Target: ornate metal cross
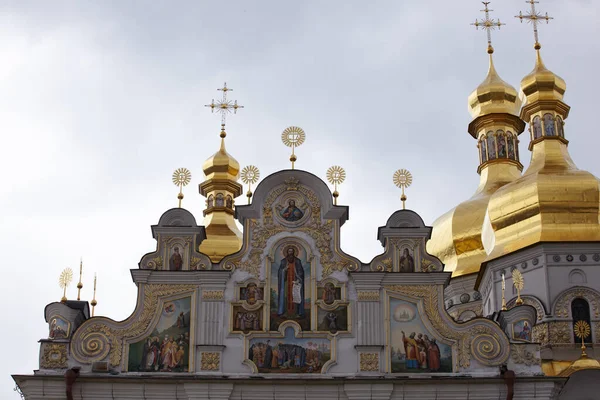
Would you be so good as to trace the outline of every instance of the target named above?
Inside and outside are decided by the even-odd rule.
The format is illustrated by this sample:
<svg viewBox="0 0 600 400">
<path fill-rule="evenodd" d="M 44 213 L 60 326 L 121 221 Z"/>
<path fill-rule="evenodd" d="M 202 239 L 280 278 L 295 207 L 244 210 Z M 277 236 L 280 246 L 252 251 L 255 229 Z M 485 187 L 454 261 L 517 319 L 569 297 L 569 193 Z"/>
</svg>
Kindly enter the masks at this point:
<svg viewBox="0 0 600 400">
<path fill-rule="evenodd" d="M 233 101 L 227 99 L 227 92 L 234 90 L 227 87 L 225 82 L 223 88 L 216 89 L 223 92 L 223 96 L 221 100 L 216 101 L 212 98 L 211 104 L 205 105 L 205 107 L 210 107 L 212 112 L 221 113 L 222 118 L 221 123 L 221 131 L 224 132 L 225 128 L 227 114 L 231 113 L 232 109 L 234 114 L 236 114 L 239 108 L 244 108 L 244 106 L 238 105 L 237 100 Z"/>
<path fill-rule="evenodd" d="M 484 4 L 485 8 L 481 11 L 485 13 L 485 19 L 480 20 L 476 19 L 474 23 L 472 23 L 477 29 L 481 28 L 486 31 L 487 35 L 488 47 L 488 52 L 489 54 L 493 53 L 493 48 L 491 44 L 491 31 L 498 27 L 499 30 L 503 24 L 504 25 L 506 23 L 501 23 L 499 19 L 497 21 L 489 17 L 489 12 L 494 10 L 487 9 L 490 2 L 481 2 Z"/>
<path fill-rule="evenodd" d="M 522 23 L 524 19 L 533 24 L 535 43 L 534 48 L 538 51 L 541 47 L 539 42 L 538 31 L 538 20 L 544 20 L 548 23 L 550 19 L 553 19 L 553 17 L 549 17 L 547 12 L 545 15 L 543 15 L 535 9 L 535 3 L 536 5 L 540 1 L 528 0 L 525 2 L 531 4 L 531 9 L 527 13 L 527 15 L 523 15 L 521 11 L 516 17 L 520 19 Z"/>
</svg>

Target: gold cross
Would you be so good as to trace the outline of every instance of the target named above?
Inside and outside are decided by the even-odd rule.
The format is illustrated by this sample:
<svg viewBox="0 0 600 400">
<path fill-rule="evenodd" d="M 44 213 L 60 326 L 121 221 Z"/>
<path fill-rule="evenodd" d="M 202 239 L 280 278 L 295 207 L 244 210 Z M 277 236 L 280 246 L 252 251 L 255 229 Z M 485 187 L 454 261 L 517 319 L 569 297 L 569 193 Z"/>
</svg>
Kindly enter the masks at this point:
<svg viewBox="0 0 600 400">
<path fill-rule="evenodd" d="M 477 29 L 480 27 L 487 32 L 488 50 L 489 55 L 493 53 L 493 48 L 491 44 L 491 31 L 498 27 L 499 30 L 503 24 L 504 25 L 506 23 L 501 23 L 499 19 L 497 21 L 489 17 L 489 12 L 494 10 L 487 9 L 490 2 L 481 2 L 485 5 L 485 9 L 479 11 L 485 12 L 485 19 L 480 20 L 476 19 L 476 21 L 470 25 L 474 25 Z"/>
<path fill-rule="evenodd" d="M 521 11 L 518 16 L 514 16 L 520 19 L 522 23 L 524 19 L 533 24 L 535 43 L 534 48 L 538 51 L 541 47 L 539 42 L 538 31 L 538 20 L 544 20 L 548 23 L 550 19 L 553 19 L 553 17 L 549 17 L 547 12 L 545 15 L 543 15 L 535 9 L 535 4 L 540 2 L 539 1 L 529 0 L 525 2 L 531 4 L 531 9 L 529 10 L 527 15 L 523 15 Z"/>
<path fill-rule="evenodd" d="M 216 89 L 223 92 L 223 96 L 221 100 L 215 101 L 213 98 L 210 105 L 204 105 L 211 108 L 211 112 L 221 113 L 222 118 L 221 125 L 221 132 L 224 133 L 225 129 L 226 118 L 227 114 L 231 113 L 231 109 L 235 115 L 238 108 L 243 108 L 245 107 L 237 104 L 237 100 L 233 101 L 227 99 L 227 92 L 234 90 L 227 87 L 225 82 L 223 87 L 223 88 Z"/>
</svg>

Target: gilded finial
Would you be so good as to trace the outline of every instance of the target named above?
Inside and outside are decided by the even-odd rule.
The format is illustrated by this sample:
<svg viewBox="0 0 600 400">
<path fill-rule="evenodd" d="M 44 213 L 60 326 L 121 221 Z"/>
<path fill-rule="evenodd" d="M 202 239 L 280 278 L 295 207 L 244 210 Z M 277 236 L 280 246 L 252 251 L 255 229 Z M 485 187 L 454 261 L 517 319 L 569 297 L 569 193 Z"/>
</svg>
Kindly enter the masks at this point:
<svg viewBox="0 0 600 400">
<path fill-rule="evenodd" d="M 500 29 L 502 25 L 505 25 L 505 23 L 501 23 L 499 19 L 497 21 L 489 17 L 489 12 L 494 10 L 487 9 L 490 2 L 481 2 L 486 7 L 481 11 L 485 13 L 485 19 L 477 20 L 470 25 L 474 25 L 477 29 L 481 28 L 486 31 L 487 35 L 487 40 L 488 44 L 487 51 L 490 56 L 494 51 L 491 41 L 491 31 L 496 28 Z"/>
<path fill-rule="evenodd" d="M 244 167 L 241 173 L 241 179 L 244 183 L 249 185 L 248 191 L 246 195 L 248 198 L 248 204 L 250 204 L 252 195 L 251 185 L 257 182 L 260 176 L 259 170 L 256 166 L 252 165 L 247 165 L 249 166 Z"/>
<path fill-rule="evenodd" d="M 512 272 L 513 285 L 517 290 L 517 295 L 518 295 L 517 299 L 515 303 L 518 306 L 523 304 L 523 301 L 520 296 L 520 292 L 524 289 L 524 279 L 521 273 L 518 269 L 514 269 Z"/>
<path fill-rule="evenodd" d="M 405 209 L 405 204 L 407 197 L 405 194 L 404 189 L 408 187 L 412 184 L 412 179 L 413 179 L 411 174 L 408 170 L 404 169 L 400 169 L 395 172 L 393 176 L 393 181 L 396 186 L 402 189 L 402 193 L 401 197 L 402 205 L 403 209 Z"/>
<path fill-rule="evenodd" d="M 82 279 L 82 257 L 80 260 L 80 270 L 79 281 L 77 285 L 78 290 L 77 299 L 79 302 L 80 300 L 80 292 L 83 286 Z"/>
<path fill-rule="evenodd" d="M 346 177 L 346 172 L 342 167 L 338 166 L 331 166 L 327 171 L 327 178 L 330 183 L 334 185 L 334 190 L 333 195 L 334 201 L 334 205 L 337 205 L 337 198 L 339 197 L 339 193 L 337 190 L 337 185 L 343 183 Z"/>
<path fill-rule="evenodd" d="M 63 297 L 61 298 L 61 302 L 64 303 L 67 301 L 66 292 L 67 287 L 69 286 L 72 280 L 73 276 L 73 272 L 71 268 L 65 268 L 61 273 L 59 277 L 59 285 L 63 290 Z"/>
<path fill-rule="evenodd" d="M 526 20 L 533 24 L 534 37 L 535 41 L 534 48 L 536 50 L 541 50 L 541 44 L 539 43 L 538 28 L 538 20 L 544 20 L 548 23 L 554 17 L 549 17 L 547 12 L 545 15 L 543 15 L 535 9 L 535 3 L 536 5 L 540 1 L 528 0 L 525 2 L 531 5 L 530 11 L 527 11 L 527 15 L 525 15 L 521 12 L 515 17 L 520 19 L 520 21 Z"/>
<path fill-rule="evenodd" d="M 97 278 L 96 274 L 94 274 L 94 278 L 93 293 L 93 298 L 91 302 L 92 310 L 92 317 L 94 316 L 95 312 L 95 306 L 97 305 L 96 296 L 96 288 Z"/>
<path fill-rule="evenodd" d="M 290 157 L 290 160 L 292 164 L 292 169 L 294 169 L 294 164 L 297 158 L 294 152 L 295 148 L 303 144 L 306 138 L 306 134 L 302 128 L 294 126 L 290 126 L 283 131 L 281 137 L 283 143 L 287 146 L 292 148 L 292 153 Z"/>
<path fill-rule="evenodd" d="M 505 297 L 505 274 L 506 273 L 502 272 L 502 311 L 506 311 L 507 309 L 507 307 Z"/>
<path fill-rule="evenodd" d="M 590 325 L 585 321 L 579 320 L 581 321 L 576 322 L 575 326 L 574 327 L 575 335 L 579 338 L 580 338 L 582 342 L 581 351 L 582 351 L 581 358 L 587 358 L 587 355 L 585 351 L 586 347 L 584 343 L 585 340 L 591 333 Z"/>
<path fill-rule="evenodd" d="M 211 104 L 205 105 L 205 107 L 210 107 L 212 112 L 216 112 L 221 114 L 221 130 L 220 137 L 225 139 L 226 135 L 225 128 L 227 114 L 231 113 L 232 109 L 234 114 L 236 114 L 239 108 L 244 108 L 244 106 L 238 105 L 237 100 L 233 101 L 227 99 L 227 92 L 233 91 L 233 89 L 227 87 L 225 82 L 223 88 L 216 89 L 223 92 L 222 99 L 216 101 L 212 98 Z"/>
<path fill-rule="evenodd" d="M 175 170 L 172 177 L 172 180 L 175 185 L 179 187 L 179 193 L 177 197 L 179 202 L 178 208 L 181 208 L 182 198 L 183 200 L 184 196 L 182 192 L 182 188 L 190 183 L 191 179 L 191 172 L 186 168 L 180 168 Z"/>
</svg>

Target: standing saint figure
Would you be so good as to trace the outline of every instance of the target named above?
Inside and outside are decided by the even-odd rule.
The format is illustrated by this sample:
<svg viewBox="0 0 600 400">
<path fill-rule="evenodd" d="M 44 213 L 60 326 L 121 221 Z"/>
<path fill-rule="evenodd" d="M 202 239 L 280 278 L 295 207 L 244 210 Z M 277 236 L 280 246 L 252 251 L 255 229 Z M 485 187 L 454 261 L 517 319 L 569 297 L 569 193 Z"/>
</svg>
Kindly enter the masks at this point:
<svg viewBox="0 0 600 400">
<path fill-rule="evenodd" d="M 180 253 L 179 252 L 179 248 L 175 246 L 174 251 L 174 252 L 170 258 L 169 261 L 170 270 L 173 270 L 178 271 L 182 269 L 183 263 L 183 259 Z"/>
<path fill-rule="evenodd" d="M 291 222 L 300 220 L 304 215 L 304 213 L 300 208 L 296 207 L 295 200 L 289 200 L 288 203 L 288 207 L 284 208 L 280 211 L 280 215 L 286 220 Z"/>
<path fill-rule="evenodd" d="M 294 247 L 289 246 L 285 248 L 284 253 L 285 258 L 280 261 L 278 272 L 278 308 L 277 314 L 280 316 L 284 314 L 293 315 L 300 317 L 304 317 L 305 312 L 304 308 L 305 292 L 304 271 L 301 260 L 297 258 Z"/>
<path fill-rule="evenodd" d="M 402 256 L 400 258 L 400 272 L 414 272 L 414 260 L 412 256 L 410 254 L 408 248 L 404 248 Z"/>
<path fill-rule="evenodd" d="M 418 369 L 421 361 L 417 343 L 415 339 L 415 332 L 411 333 L 407 339 L 404 332 L 405 331 L 401 331 L 402 335 L 402 340 L 404 344 L 405 354 L 405 369 Z"/>
</svg>

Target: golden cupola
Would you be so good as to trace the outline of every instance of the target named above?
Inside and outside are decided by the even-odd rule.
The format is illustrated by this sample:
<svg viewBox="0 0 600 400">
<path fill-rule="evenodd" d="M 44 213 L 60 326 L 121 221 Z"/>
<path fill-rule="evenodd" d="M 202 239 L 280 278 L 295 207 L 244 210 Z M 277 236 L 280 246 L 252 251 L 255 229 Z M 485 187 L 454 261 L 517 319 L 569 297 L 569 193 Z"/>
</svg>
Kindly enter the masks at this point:
<svg viewBox="0 0 600 400">
<path fill-rule="evenodd" d="M 480 183 L 473 196 L 438 218 L 433 225 L 432 236 L 427 245 L 428 253 L 437 256 L 445 265 L 445 271 L 452 272 L 453 277 L 468 275 L 478 272 L 482 263 L 487 257 L 482 241 L 482 228 L 490 197 L 496 190 L 519 177 L 523 166 L 519 163 L 518 136 L 525 129 L 525 124 L 518 116 L 521 105 L 521 101 L 516 90 L 500 78 L 493 63 L 493 50 L 488 36 L 489 69 L 486 78 L 468 97 L 468 107 L 473 119 L 468 128 L 468 132 L 476 139 L 480 162 L 477 171 L 480 175 Z M 488 10 L 486 4 L 486 20 L 475 23 L 488 28 L 499 23 L 489 19 Z"/>
<path fill-rule="evenodd" d="M 568 142 L 565 137 L 564 122 L 568 115 L 570 107 L 562 100 L 567 86 L 564 80 L 546 68 L 541 58 L 539 44 L 536 39 L 536 62 L 534 70 L 522 79 L 521 88 L 528 101 L 521 111 L 521 118 L 529 123 L 531 162 L 522 177 L 496 191 L 490 200 L 483 235 L 484 244 L 490 260 L 540 242 L 576 242 L 600 240 L 600 182 L 595 176 L 576 167 L 568 152 Z"/>
<path fill-rule="evenodd" d="M 215 263 L 219 262 L 226 256 L 238 252 L 242 245 L 242 234 L 235 223 L 234 199 L 241 195 L 243 191 L 242 185 L 238 183 L 240 168 L 238 161 L 226 151 L 225 140 L 227 135 L 225 129 L 225 117 L 232 109 L 235 113 L 238 108 L 243 108 L 235 102 L 227 100 L 227 92 L 232 91 L 225 84 L 223 88 L 217 90 L 223 91 L 223 99 L 216 102 L 213 100 L 207 107 L 222 114 L 221 133 L 220 132 L 221 143 L 218 151 L 205 161 L 202 168 L 207 179 L 199 185 L 200 194 L 207 198 L 204 213 L 204 224 L 207 238 L 199 245 L 199 251 L 207 255 Z"/>
</svg>

